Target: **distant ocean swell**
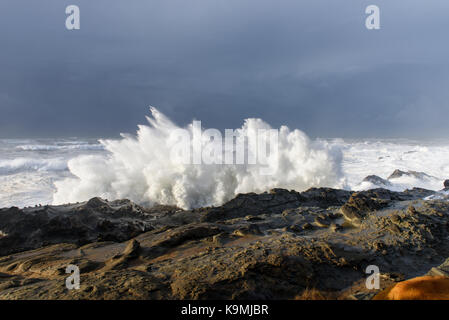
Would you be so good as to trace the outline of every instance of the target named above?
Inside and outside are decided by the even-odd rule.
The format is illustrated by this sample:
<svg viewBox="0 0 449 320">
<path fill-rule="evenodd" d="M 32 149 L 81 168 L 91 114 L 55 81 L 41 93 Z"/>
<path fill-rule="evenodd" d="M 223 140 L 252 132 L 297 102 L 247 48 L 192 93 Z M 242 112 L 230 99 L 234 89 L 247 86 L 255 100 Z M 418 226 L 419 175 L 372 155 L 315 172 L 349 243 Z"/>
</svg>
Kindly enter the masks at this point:
<svg viewBox="0 0 449 320">
<path fill-rule="evenodd" d="M 70 145 L 20 145 L 15 148 L 26 151 L 52 151 L 59 150 L 57 151 L 72 150 L 104 150 L 104 146 L 101 144 L 76 144 Z"/>
</svg>

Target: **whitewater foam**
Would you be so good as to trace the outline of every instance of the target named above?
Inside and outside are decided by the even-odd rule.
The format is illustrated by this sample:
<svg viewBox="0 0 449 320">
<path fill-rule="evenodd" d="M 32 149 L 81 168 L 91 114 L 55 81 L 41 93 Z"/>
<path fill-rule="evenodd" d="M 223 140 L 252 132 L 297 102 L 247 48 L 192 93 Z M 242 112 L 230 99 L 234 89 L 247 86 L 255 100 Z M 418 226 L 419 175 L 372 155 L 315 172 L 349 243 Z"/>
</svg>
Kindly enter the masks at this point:
<svg viewBox="0 0 449 320">
<path fill-rule="evenodd" d="M 188 165 L 172 164 L 169 155 L 170 147 L 175 141 L 173 133 L 179 128 L 166 117 L 154 109 L 147 125 L 139 127 L 136 136 L 124 135 L 118 140 L 76 139 L 0 139 L 0 207 L 15 206 L 23 207 L 44 204 L 84 201 L 96 196 L 109 199 L 128 198 L 142 204 L 164 203 L 177 205 L 184 208 L 220 204 L 242 192 L 262 192 L 275 187 L 281 187 L 300 191 L 311 187 L 324 186 L 360 190 L 382 187 L 397 191 L 418 187 L 433 190 L 442 190 L 444 179 L 449 179 L 449 143 L 445 141 L 373 140 L 310 139 L 301 130 L 291 130 L 286 127 L 279 128 L 279 149 L 278 168 L 272 176 L 262 176 L 258 165 Z M 259 119 L 246 119 L 239 130 L 243 134 L 249 129 L 253 131 L 258 128 L 269 129 L 270 125 Z M 423 172 L 428 175 L 404 175 L 386 180 L 395 170 Z M 367 175 L 376 175 L 382 179 L 373 178 L 363 182 Z M 191 131 L 191 125 L 185 128 Z"/>
<path fill-rule="evenodd" d="M 23 158 L 17 158 L 13 159 L 5 160 L 0 160 L 0 175 L 4 175 L 24 171 L 62 171 L 68 169 L 66 160 L 62 158 L 45 159 Z"/>
<path fill-rule="evenodd" d="M 418 187 L 433 190 L 441 190 L 443 187 L 443 181 L 449 177 L 449 143 L 444 141 L 430 142 L 403 140 L 370 140 L 346 141 L 339 139 L 328 142 L 342 149 L 344 159 L 343 164 L 343 173 L 347 180 L 351 190 L 365 190 L 378 187 L 383 187 L 395 191 L 403 191 L 414 187 Z M 408 171 L 423 172 L 428 175 L 420 178 L 412 175 L 389 179 L 390 185 L 377 185 L 367 182 L 361 182 L 368 175 L 376 175 L 386 180 L 397 169 L 407 172 Z"/>
<path fill-rule="evenodd" d="M 149 125 L 138 126 L 137 136 L 125 135 L 119 140 L 99 140 L 109 154 L 105 156 L 82 156 L 69 161 L 68 168 L 76 178 L 69 178 L 55 182 L 57 190 L 54 196 L 54 203 L 59 204 L 86 200 L 94 195 L 110 199 L 127 198 L 139 203 L 155 203 L 176 205 L 182 208 L 188 208 L 221 204 L 239 193 L 254 192 L 263 192 L 275 187 L 279 188 L 294 189 L 300 191 L 313 186 L 344 187 L 344 182 L 341 172 L 342 155 L 339 149 L 321 141 L 311 141 L 301 130 L 291 130 L 284 125 L 279 129 L 278 156 L 272 175 L 261 175 L 258 165 L 239 165 L 181 164 L 170 160 L 171 147 L 176 143 L 175 134 L 180 128 L 156 109 L 151 108 L 151 117 L 147 118 Z M 261 119 L 246 119 L 242 127 L 236 131 L 243 135 L 251 135 L 259 129 L 271 129 L 269 125 Z M 192 132 L 193 123 L 185 129 Z M 210 142 L 202 141 L 204 147 Z"/>
<path fill-rule="evenodd" d="M 79 144 L 57 145 L 36 145 L 32 144 L 26 145 L 20 145 L 15 148 L 26 151 L 50 151 L 59 150 L 63 151 L 68 150 L 102 150 L 104 149 L 103 145 L 99 144 L 90 144 L 84 143 L 86 144 Z"/>
</svg>

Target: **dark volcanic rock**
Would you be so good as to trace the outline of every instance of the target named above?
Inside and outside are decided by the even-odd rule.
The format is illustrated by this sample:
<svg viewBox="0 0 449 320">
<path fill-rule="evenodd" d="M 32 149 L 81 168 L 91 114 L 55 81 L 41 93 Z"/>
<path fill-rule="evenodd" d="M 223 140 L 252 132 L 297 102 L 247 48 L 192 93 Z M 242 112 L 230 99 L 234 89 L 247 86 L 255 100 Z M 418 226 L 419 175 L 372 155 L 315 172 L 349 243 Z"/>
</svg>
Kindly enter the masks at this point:
<svg viewBox="0 0 449 320">
<path fill-rule="evenodd" d="M 206 209 L 201 220 L 205 222 L 212 222 L 227 219 L 243 217 L 249 215 L 256 216 L 262 214 L 274 214 L 279 213 L 287 209 L 296 208 L 300 206 L 315 206 L 323 208 L 327 208 L 331 206 L 338 206 L 343 204 L 349 199 L 351 192 L 343 190 L 339 190 L 327 188 L 311 188 L 304 192 L 300 193 L 283 189 L 274 189 L 267 193 L 258 194 L 252 193 L 244 194 L 240 194 L 232 200 L 219 207 Z"/>
<path fill-rule="evenodd" d="M 328 188 L 311 188 L 301 193 L 302 199 L 302 206 L 314 206 L 322 208 L 327 208 L 333 206 L 339 206 L 345 203 L 350 197 L 352 192 L 345 190 L 334 189 Z"/>
<path fill-rule="evenodd" d="M 445 190 L 449 190 L 449 180 L 445 180 L 444 183 L 444 188 Z"/>
<path fill-rule="evenodd" d="M 379 197 L 375 190 L 371 190 L 364 192 L 354 193 L 348 201 L 342 206 L 340 210 L 343 215 L 347 220 L 356 225 L 359 225 L 368 213 L 384 208 L 388 205 L 388 201 L 390 197 L 385 198 L 385 192 L 382 192 L 382 197 Z"/>
<path fill-rule="evenodd" d="M 449 235 L 449 202 L 441 200 L 422 200 L 430 191 L 422 189 L 415 189 L 399 192 L 377 189 L 355 193 L 318 187 L 301 193 L 279 189 L 260 194 L 242 194 L 220 207 L 184 211 L 176 208 L 160 206 L 149 209 L 141 208 L 127 200 L 109 202 L 96 198 L 84 204 L 20 210 L 16 208 L 0 210 L 1 249 L 15 254 L 4 253 L 0 260 L 0 299 L 292 299 L 311 288 L 341 294 L 366 282 L 366 266 L 378 265 L 382 274 L 381 283 L 420 275 L 441 264 L 449 254 L 447 239 Z M 81 271 L 80 290 L 67 290 L 64 285 L 66 277 L 65 268 L 70 264 L 78 265 Z M 365 293 L 356 292 L 351 297 L 368 297 Z"/>
<path fill-rule="evenodd" d="M 114 241 L 118 242 L 125 241 L 153 228 L 151 221 L 152 215 L 144 209 L 127 200 L 116 201 L 109 203 L 99 198 L 94 198 L 83 204 L 60 206 L 48 206 L 35 208 L 17 209 L 19 208 L 0 209 L 0 230 L 7 236 L 0 237 L 0 256 L 53 244 L 65 242 L 66 243 L 84 244 L 96 241 Z"/>
<path fill-rule="evenodd" d="M 371 213 L 385 208 L 392 204 L 395 201 L 403 201 L 421 199 L 434 194 L 436 192 L 424 189 L 416 188 L 402 192 L 394 192 L 383 188 L 379 188 L 353 193 L 349 200 L 340 208 L 340 211 L 346 219 L 354 225 L 358 225 Z"/>
<path fill-rule="evenodd" d="M 414 177 L 420 179 L 424 179 L 431 178 L 433 177 L 423 172 L 411 171 L 407 171 L 407 172 L 396 169 L 388 178 L 388 180 L 398 178 L 405 176 L 409 176 Z"/>
<path fill-rule="evenodd" d="M 405 191 L 400 193 L 400 198 L 401 200 L 405 200 L 422 199 L 435 194 L 437 192 L 421 188 L 415 188 L 406 190 Z"/>
<path fill-rule="evenodd" d="M 374 184 L 374 185 L 381 186 L 391 186 L 391 182 L 390 182 L 387 180 L 375 175 L 371 175 L 366 177 L 362 180 L 365 182 L 370 182 Z"/>
</svg>

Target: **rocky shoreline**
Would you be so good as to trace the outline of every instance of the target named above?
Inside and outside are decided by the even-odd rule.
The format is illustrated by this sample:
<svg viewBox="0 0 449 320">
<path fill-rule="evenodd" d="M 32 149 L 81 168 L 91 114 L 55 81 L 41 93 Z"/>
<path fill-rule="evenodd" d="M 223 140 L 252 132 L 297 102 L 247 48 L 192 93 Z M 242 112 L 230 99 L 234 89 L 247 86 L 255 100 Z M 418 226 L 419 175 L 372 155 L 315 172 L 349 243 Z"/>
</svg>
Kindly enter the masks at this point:
<svg viewBox="0 0 449 320">
<path fill-rule="evenodd" d="M 126 200 L 110 201 L 94 198 L 84 203 L 20 209 L 16 207 L 0 209 L 0 299 L 299 299 L 312 289 L 337 299 L 367 299 L 394 282 L 431 272 L 438 274 L 446 271 L 444 262 L 449 255 L 449 202 L 442 196 L 432 198 L 436 192 L 417 188 L 403 192 L 394 192 L 384 189 L 355 192 L 325 188 L 313 188 L 302 193 L 277 188 L 261 194 L 242 194 L 221 206 L 188 210 L 167 206 L 145 208 Z M 81 274 L 80 290 L 68 290 L 65 285 L 66 267 L 71 264 L 79 266 Z M 365 286 L 367 265 L 378 265 L 381 275 L 381 289 L 368 291 Z"/>
</svg>

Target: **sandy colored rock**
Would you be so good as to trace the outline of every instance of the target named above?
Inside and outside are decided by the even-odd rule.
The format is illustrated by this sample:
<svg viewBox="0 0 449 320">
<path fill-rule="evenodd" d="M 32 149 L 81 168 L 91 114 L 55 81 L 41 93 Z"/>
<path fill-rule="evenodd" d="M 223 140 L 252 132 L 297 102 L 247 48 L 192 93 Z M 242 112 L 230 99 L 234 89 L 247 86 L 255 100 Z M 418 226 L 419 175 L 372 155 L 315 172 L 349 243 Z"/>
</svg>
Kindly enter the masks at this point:
<svg viewBox="0 0 449 320">
<path fill-rule="evenodd" d="M 278 189 L 262 194 L 243 194 L 220 207 L 195 209 L 187 211 L 161 206 L 150 209 L 141 208 L 128 201 L 107 202 L 98 198 L 83 204 L 42 208 L 26 212 L 17 208 L 1 209 L 2 226 L 11 232 L 1 239 L 0 246 L 5 254 L 0 259 L 0 299 L 292 299 L 313 288 L 349 299 L 369 299 L 374 294 L 363 288 L 366 266 L 373 264 L 379 266 L 382 274 L 382 286 L 390 285 L 396 281 L 421 275 L 435 268 L 434 272 L 446 272 L 444 267 L 437 268 L 449 255 L 445 241 L 449 236 L 449 203 L 441 200 L 423 201 L 421 195 L 429 193 L 421 188 L 399 193 L 381 189 L 358 193 L 322 188 L 308 190 L 302 193 Z M 81 289 L 69 291 L 65 286 L 65 269 L 70 263 L 79 266 L 81 273 Z M 21 237 L 10 231 L 19 221 L 25 221 L 29 214 L 32 221 L 17 229 L 37 228 L 35 232 L 28 232 L 28 238 Z M 82 231 L 85 241 L 78 243 L 73 235 Z M 359 219 L 359 223 L 348 222 L 352 213 Z M 116 233 L 115 237 L 105 237 L 103 231 Z M 15 249 L 8 247 L 8 243 L 16 244 Z M 68 230 L 72 225 L 77 232 Z M 412 204 L 416 211 L 409 209 Z M 33 250 L 21 250 L 28 247 Z"/>
</svg>

